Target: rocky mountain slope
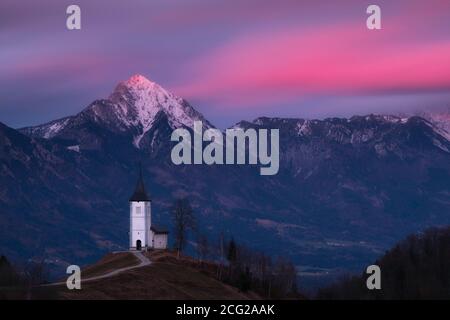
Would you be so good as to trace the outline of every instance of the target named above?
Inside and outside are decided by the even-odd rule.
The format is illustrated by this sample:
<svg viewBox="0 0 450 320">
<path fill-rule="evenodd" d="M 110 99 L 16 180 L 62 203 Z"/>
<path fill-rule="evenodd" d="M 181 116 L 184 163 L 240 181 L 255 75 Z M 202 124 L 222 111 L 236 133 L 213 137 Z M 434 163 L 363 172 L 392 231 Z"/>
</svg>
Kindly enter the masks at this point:
<svg viewBox="0 0 450 320">
<path fill-rule="evenodd" d="M 435 128 L 438 132 L 448 140 L 450 140 L 450 108 L 449 106 L 446 110 L 444 109 L 432 112 L 422 112 L 418 114 L 423 118 L 428 120 Z"/>
<path fill-rule="evenodd" d="M 35 127 L 29 127 L 19 130 L 23 133 L 33 137 L 50 139 L 55 138 L 74 142 L 82 149 L 98 149 L 109 143 L 111 139 L 105 139 L 99 134 L 99 130 L 110 133 L 115 133 L 116 139 L 131 140 L 133 145 L 139 149 L 155 149 L 160 138 L 166 138 L 165 134 L 170 130 L 183 127 L 192 128 L 194 121 L 202 121 L 206 129 L 213 126 L 186 101 L 168 92 L 157 84 L 140 75 L 136 75 L 118 84 L 108 99 L 96 100 L 80 113 L 72 117 L 68 117 Z"/>
</svg>

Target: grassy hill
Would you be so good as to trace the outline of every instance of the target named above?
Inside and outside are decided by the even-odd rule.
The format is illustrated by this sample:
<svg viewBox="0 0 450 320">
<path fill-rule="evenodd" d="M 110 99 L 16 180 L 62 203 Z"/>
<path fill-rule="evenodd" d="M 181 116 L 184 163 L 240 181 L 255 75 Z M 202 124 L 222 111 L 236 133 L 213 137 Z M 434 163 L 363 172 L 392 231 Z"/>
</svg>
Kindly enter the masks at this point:
<svg viewBox="0 0 450 320">
<path fill-rule="evenodd" d="M 251 292 L 244 293 L 233 287 L 218 281 L 215 277 L 215 265 L 211 263 L 200 263 L 189 257 L 183 256 L 178 259 L 175 253 L 167 251 L 154 251 L 145 253 L 152 261 L 151 265 L 126 271 L 111 277 L 82 283 L 82 290 L 69 290 L 63 285 L 51 289 L 53 295 L 60 299 L 259 299 L 259 296 Z M 82 278 L 101 275 L 123 267 L 133 266 L 139 263 L 132 253 L 117 253 L 109 254 L 96 263 L 82 270 Z"/>
</svg>

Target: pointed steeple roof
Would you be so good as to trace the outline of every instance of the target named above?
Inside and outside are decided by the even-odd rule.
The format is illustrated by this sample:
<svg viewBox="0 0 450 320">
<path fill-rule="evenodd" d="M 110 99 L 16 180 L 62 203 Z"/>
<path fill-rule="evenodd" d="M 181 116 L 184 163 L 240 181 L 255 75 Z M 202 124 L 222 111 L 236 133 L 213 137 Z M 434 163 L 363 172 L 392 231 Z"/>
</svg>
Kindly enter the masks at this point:
<svg viewBox="0 0 450 320">
<path fill-rule="evenodd" d="M 151 201 L 150 197 L 149 196 L 146 191 L 143 178 L 142 171 L 142 167 L 140 164 L 140 169 L 139 178 L 137 182 L 135 190 L 133 194 L 130 198 L 129 201 Z"/>
</svg>

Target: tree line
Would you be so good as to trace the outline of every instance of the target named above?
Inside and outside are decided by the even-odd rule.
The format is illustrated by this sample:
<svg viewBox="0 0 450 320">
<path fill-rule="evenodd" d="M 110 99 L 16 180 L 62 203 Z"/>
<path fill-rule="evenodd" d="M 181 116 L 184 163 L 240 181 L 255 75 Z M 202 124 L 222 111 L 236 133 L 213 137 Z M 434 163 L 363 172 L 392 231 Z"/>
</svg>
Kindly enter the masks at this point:
<svg viewBox="0 0 450 320">
<path fill-rule="evenodd" d="M 381 300 L 402 299 L 450 299 L 450 227 L 444 228 L 430 228 L 423 232 L 409 236 L 394 247 L 374 263 L 381 268 L 381 290 L 368 290 L 366 286 L 366 280 L 368 276 L 364 273 L 359 276 L 350 276 L 318 292 L 318 299 L 377 299 Z"/>
<path fill-rule="evenodd" d="M 295 266 L 290 259 L 280 256 L 274 259 L 262 252 L 236 242 L 233 237 L 226 239 L 224 233 L 220 233 L 215 241 L 200 231 L 195 220 L 193 209 L 187 199 L 177 199 L 171 209 L 174 228 L 174 248 L 180 258 L 180 253 L 185 249 L 189 233 L 194 236 L 196 253 L 200 265 L 213 261 L 216 267 L 216 275 L 217 279 L 238 288 L 243 292 L 252 291 L 265 298 L 275 299 L 290 298 L 298 298 L 297 281 L 297 274 Z"/>
<path fill-rule="evenodd" d="M 19 264 L 12 264 L 5 256 L 1 255 L 0 258 L 0 299 L 18 298 L 23 299 L 31 299 L 35 292 L 35 287 L 44 283 L 48 283 L 49 275 L 48 269 L 43 260 L 29 261 L 23 265 Z"/>
</svg>

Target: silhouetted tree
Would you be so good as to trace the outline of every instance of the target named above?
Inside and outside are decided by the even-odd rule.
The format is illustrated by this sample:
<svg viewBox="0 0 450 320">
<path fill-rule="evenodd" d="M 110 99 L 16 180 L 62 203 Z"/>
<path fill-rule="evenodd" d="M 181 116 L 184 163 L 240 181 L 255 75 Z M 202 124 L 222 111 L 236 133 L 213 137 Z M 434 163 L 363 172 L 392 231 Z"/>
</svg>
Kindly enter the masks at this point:
<svg viewBox="0 0 450 320">
<path fill-rule="evenodd" d="M 251 288 L 251 281 L 252 283 L 251 275 L 249 267 L 245 267 L 245 270 L 240 273 L 238 283 L 238 287 L 241 291 L 246 292 L 250 290 Z"/>
<path fill-rule="evenodd" d="M 19 283 L 19 276 L 16 271 L 15 269 L 10 263 L 6 257 L 2 255 L 1 257 L 0 255 L 0 286 L 13 286 Z"/>
<path fill-rule="evenodd" d="M 200 263 L 207 259 L 210 253 L 210 249 L 208 239 L 206 235 L 202 234 L 198 236 L 197 245 L 197 252 L 199 257 Z"/>
<path fill-rule="evenodd" d="M 228 260 L 230 264 L 234 264 L 236 262 L 237 256 L 237 250 L 235 242 L 233 238 L 232 238 L 229 243 L 228 245 L 227 260 Z"/>
<path fill-rule="evenodd" d="M 223 265 L 225 250 L 225 244 L 224 246 L 225 239 L 223 231 L 222 230 L 219 234 L 219 236 L 217 246 L 217 253 L 219 260 L 219 265 L 217 269 L 217 278 L 222 281 Z"/>
<path fill-rule="evenodd" d="M 440 299 L 450 299 L 450 227 L 445 228 L 432 228 L 418 234 L 407 237 L 374 263 L 380 267 L 382 275 L 382 290 L 367 290 L 366 283 L 368 275 L 363 272 L 361 276 L 347 277 L 330 286 L 319 291 L 318 298 L 323 299 Z"/>
<path fill-rule="evenodd" d="M 27 264 L 25 268 L 25 273 L 27 282 L 31 285 L 33 286 L 43 284 L 47 282 L 48 280 L 48 271 L 43 259 L 42 260 L 32 261 Z"/>
<path fill-rule="evenodd" d="M 176 200 L 174 205 L 172 209 L 172 216 L 174 224 L 175 247 L 178 252 L 178 257 L 179 257 L 185 246 L 187 238 L 187 232 L 190 230 L 195 230 L 195 220 L 192 208 L 188 200 L 185 198 Z"/>
<path fill-rule="evenodd" d="M 224 269 L 228 272 L 221 273 L 222 278 L 218 279 L 237 287 L 243 291 L 251 290 L 266 298 L 282 299 L 288 297 L 300 297 L 297 293 L 297 276 L 295 267 L 289 259 L 285 258 L 278 258 L 276 263 L 273 263 L 271 258 L 263 253 L 238 243 L 232 238 L 227 244 L 225 257 L 229 262 L 228 266 Z"/>
</svg>

